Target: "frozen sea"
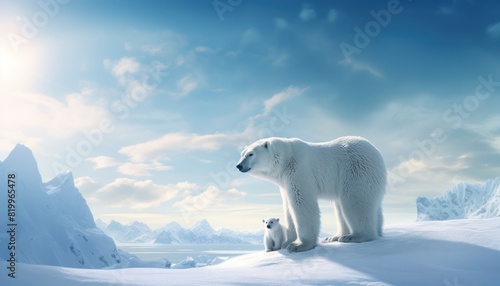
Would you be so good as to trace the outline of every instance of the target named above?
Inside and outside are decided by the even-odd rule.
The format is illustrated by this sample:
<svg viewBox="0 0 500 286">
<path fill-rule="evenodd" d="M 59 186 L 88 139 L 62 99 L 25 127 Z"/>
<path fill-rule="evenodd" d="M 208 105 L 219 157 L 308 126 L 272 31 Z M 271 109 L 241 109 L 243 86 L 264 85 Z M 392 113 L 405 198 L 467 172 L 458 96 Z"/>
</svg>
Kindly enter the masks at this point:
<svg viewBox="0 0 500 286">
<path fill-rule="evenodd" d="M 256 244 L 238 244 L 234 245 L 222 244 L 185 244 L 181 245 L 161 244 L 136 243 L 134 244 L 117 244 L 118 248 L 135 255 L 144 260 L 149 261 L 156 261 L 166 259 L 173 263 L 179 262 L 185 259 L 189 256 L 194 257 L 201 255 L 209 256 L 210 258 L 221 257 L 229 258 L 245 254 L 260 252 L 264 252 L 264 246 Z"/>
</svg>

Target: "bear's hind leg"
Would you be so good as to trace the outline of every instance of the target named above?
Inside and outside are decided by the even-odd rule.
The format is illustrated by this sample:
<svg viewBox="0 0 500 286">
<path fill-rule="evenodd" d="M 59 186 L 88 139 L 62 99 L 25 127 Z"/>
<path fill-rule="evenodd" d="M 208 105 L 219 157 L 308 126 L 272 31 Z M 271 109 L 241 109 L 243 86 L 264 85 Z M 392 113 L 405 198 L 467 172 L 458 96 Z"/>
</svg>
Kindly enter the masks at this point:
<svg viewBox="0 0 500 286">
<path fill-rule="evenodd" d="M 337 221 L 337 233 L 333 236 L 328 237 L 323 239 L 321 243 L 328 243 L 338 241 L 340 237 L 347 235 L 350 233 L 349 228 L 342 212 L 341 206 L 339 202 L 335 201 L 333 201 L 333 202 L 335 209 L 335 213 Z"/>
<path fill-rule="evenodd" d="M 337 240 L 340 242 L 361 242 L 370 241 L 376 239 L 378 236 L 380 226 L 379 221 L 379 216 L 378 212 L 380 203 L 365 200 L 367 198 L 344 198 L 340 201 L 342 213 L 352 233 L 348 234 L 345 234 Z M 350 190 L 354 192 L 357 190 Z"/>
<path fill-rule="evenodd" d="M 384 221 L 382 208 L 381 206 L 378 210 L 378 215 L 377 226 L 378 236 L 383 236 L 383 223 Z"/>
</svg>

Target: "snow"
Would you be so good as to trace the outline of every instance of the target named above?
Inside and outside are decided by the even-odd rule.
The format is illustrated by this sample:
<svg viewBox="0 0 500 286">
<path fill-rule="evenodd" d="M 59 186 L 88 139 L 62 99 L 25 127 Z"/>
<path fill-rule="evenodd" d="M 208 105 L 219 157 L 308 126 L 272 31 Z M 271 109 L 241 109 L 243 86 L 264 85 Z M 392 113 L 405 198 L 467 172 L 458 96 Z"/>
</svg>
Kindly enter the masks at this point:
<svg viewBox="0 0 500 286">
<path fill-rule="evenodd" d="M 467 218 L 483 218 L 500 217 L 500 177 L 495 179 L 489 180 L 482 184 L 473 184 L 461 183 L 439 197 L 433 198 L 421 197 L 417 198 L 417 219 L 421 221 L 434 220 L 462 219 Z"/>
<path fill-rule="evenodd" d="M 174 264 L 170 267 L 166 268 L 179 269 L 194 268 L 199 267 L 203 267 L 207 266 L 214 265 L 224 262 L 226 259 L 221 258 L 219 257 L 211 258 L 208 256 L 204 255 L 200 255 L 194 258 L 189 256 L 184 260 L 178 263 Z"/>
<path fill-rule="evenodd" d="M 500 258 L 500 217 L 489 219 L 477 219 L 419 222 L 386 226 L 384 237 L 375 241 L 357 244 L 341 243 L 322 244 L 310 251 L 299 253 L 289 253 L 284 250 L 266 253 L 262 252 L 235 257 L 217 265 L 199 268 L 181 269 L 135 268 L 104 270 L 67 268 L 48 266 L 20 264 L 18 277 L 12 280 L 2 273 L 0 277 L 0 285 L 32 285 L 35 280 L 37 285 L 280 285 L 287 284 L 310 285 L 484 285 L 493 285 L 500 280 L 498 265 Z M 5 269 L 6 263 L 1 261 L 0 269 Z"/>
</svg>

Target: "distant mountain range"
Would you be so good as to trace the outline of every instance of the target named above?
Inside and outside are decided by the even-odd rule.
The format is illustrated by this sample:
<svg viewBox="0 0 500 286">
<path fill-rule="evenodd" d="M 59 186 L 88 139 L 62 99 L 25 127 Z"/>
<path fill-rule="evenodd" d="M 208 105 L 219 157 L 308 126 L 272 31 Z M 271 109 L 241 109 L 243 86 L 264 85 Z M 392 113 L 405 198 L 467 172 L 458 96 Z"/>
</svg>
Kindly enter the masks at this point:
<svg viewBox="0 0 500 286">
<path fill-rule="evenodd" d="M 473 184 L 461 183 L 446 192 L 442 196 L 433 198 L 423 197 L 418 197 L 416 202 L 417 206 L 417 220 L 423 221 L 432 220 L 469 219 L 470 218 L 485 218 L 500 217 L 500 176 L 495 179 L 489 180 L 481 184 Z"/>
<path fill-rule="evenodd" d="M 170 244 L 261 244 L 262 242 L 264 231 L 253 232 L 244 232 L 224 229 L 215 231 L 207 220 L 202 220 L 197 222 L 189 228 L 185 228 L 176 222 L 171 222 L 160 228 L 153 230 L 144 223 L 136 221 L 125 225 L 113 220 L 107 223 L 99 219 L 95 221 L 98 228 L 102 230 L 116 241 L 122 243 L 147 243 Z"/>
</svg>

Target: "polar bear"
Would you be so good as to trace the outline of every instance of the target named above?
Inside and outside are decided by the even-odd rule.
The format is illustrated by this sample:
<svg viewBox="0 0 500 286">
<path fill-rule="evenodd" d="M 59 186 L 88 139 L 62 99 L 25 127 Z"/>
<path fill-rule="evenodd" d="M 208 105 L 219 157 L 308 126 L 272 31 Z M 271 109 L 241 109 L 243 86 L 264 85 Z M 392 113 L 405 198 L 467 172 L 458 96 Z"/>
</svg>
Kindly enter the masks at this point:
<svg viewBox="0 0 500 286">
<path fill-rule="evenodd" d="M 363 242 L 373 240 L 382 235 L 383 218 L 382 209 L 382 202 L 386 187 L 387 173 L 384 161 L 379 151 L 365 138 L 353 136 L 347 136 L 323 143 L 309 143 L 296 138 L 291 139 L 274 137 L 259 140 L 244 149 L 236 167 L 240 171 L 271 181 L 278 185 L 282 196 L 286 228 L 284 247 L 291 252 L 305 251 L 315 248 L 320 228 L 320 214 L 318 199 L 330 200 L 334 203 L 338 226 L 338 231 L 335 236 L 324 239 L 323 242 Z"/>
<path fill-rule="evenodd" d="M 279 218 L 268 218 L 261 221 L 266 225 L 264 237 L 264 244 L 266 252 L 277 250 L 280 250 L 284 241 L 284 231 L 282 226 L 279 221 Z"/>
</svg>

